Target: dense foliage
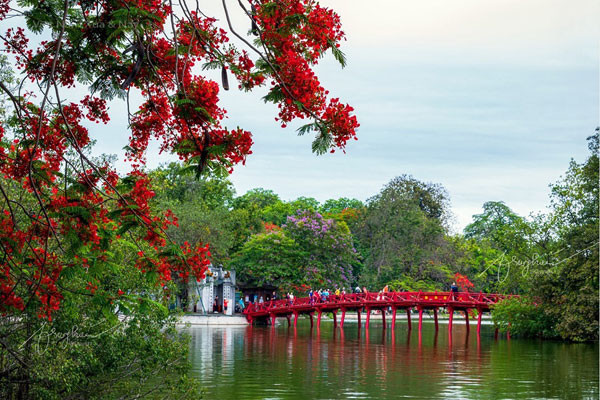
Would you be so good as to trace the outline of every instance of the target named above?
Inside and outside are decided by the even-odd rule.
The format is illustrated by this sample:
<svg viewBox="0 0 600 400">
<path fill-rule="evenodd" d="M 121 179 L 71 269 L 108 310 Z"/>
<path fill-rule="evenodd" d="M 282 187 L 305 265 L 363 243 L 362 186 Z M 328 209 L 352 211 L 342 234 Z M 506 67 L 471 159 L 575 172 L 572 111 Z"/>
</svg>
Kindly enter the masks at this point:
<svg viewBox="0 0 600 400">
<path fill-rule="evenodd" d="M 495 312 L 497 321 L 502 325 L 509 323 L 519 331 L 534 333 L 526 326 L 543 324 L 543 329 L 538 329 L 536 335 L 555 337 L 576 341 L 598 340 L 599 326 L 599 195 L 598 128 L 594 136 L 588 137 L 589 156 L 586 161 L 580 164 L 572 160 L 564 177 L 551 186 L 550 214 L 536 217 L 529 225 L 531 233 L 528 237 L 529 252 L 526 257 L 509 259 L 505 266 L 517 265 L 519 271 L 518 282 L 528 296 L 529 301 L 519 305 L 501 306 Z M 536 304 L 537 315 L 527 314 L 518 318 L 506 312 L 506 309 L 531 308 L 530 304 Z"/>
<path fill-rule="evenodd" d="M 495 325 L 503 333 L 510 332 L 511 335 L 529 337 L 553 337 L 556 335 L 553 329 L 553 322 L 550 316 L 542 310 L 540 305 L 525 297 L 506 299 L 494 307 L 493 313 Z"/>
<path fill-rule="evenodd" d="M 251 155 L 252 133 L 225 125 L 226 111 L 219 104 L 220 84 L 210 78 L 210 69 L 219 70 L 223 89 L 228 91 L 230 77 L 236 78 L 239 88 L 248 91 L 261 85 L 269 88 L 264 100 L 277 105 L 282 127 L 295 119 L 308 120 L 299 133 L 315 132 L 313 151 L 319 154 L 344 148 L 348 140 L 355 139 L 358 124 L 350 106 L 330 96 L 312 69 L 328 50 L 343 66 L 345 57 L 338 47 L 344 36 L 337 14 L 311 0 L 231 2 L 246 21 L 241 35 L 233 24 L 227 1 L 221 3 L 226 19 L 222 25 L 203 11 L 199 2 L 111 0 L 93 1 L 86 0 L 0 1 L 1 41 L 5 56 L 0 61 L 0 89 L 3 117 L 0 126 L 0 364 L 0 398 L 133 398 L 147 394 L 169 398 L 169 390 L 189 389 L 181 380 L 186 364 L 182 345 L 165 310 L 176 287 L 172 280 L 202 279 L 210 260 L 209 241 L 214 241 L 215 260 L 227 259 L 230 248 L 241 245 L 246 239 L 223 233 L 231 228 L 226 222 L 213 231 L 194 229 L 220 217 L 228 188 L 210 179 L 197 184 L 205 187 L 201 209 L 189 208 L 183 184 L 195 185 L 189 180 L 176 181 L 176 190 L 157 200 L 151 181 L 166 183 L 171 177 L 148 176 L 144 168 L 149 142 L 155 139 L 161 151 L 176 155 L 183 163 L 182 171 L 204 178 L 225 175 Z M 111 124 L 111 108 L 127 110 L 129 142 L 125 152 L 130 172 L 120 175 L 109 162 L 91 157 L 95 124 Z M 43 326 L 50 326 L 52 351 L 41 351 L 33 345 L 43 334 Z M 162 202 L 171 202 L 190 216 L 183 227 L 171 209 Z M 70 341 L 70 329 L 86 330 Z M 122 322 L 115 315 L 132 315 Z"/>
</svg>

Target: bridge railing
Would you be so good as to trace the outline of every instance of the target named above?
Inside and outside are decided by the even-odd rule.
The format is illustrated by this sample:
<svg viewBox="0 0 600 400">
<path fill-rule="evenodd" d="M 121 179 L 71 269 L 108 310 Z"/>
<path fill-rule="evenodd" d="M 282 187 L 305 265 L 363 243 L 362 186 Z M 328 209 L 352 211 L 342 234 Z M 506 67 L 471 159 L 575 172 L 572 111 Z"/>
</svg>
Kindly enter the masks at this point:
<svg viewBox="0 0 600 400">
<path fill-rule="evenodd" d="M 355 304 L 375 305 L 398 304 L 403 302 L 419 304 L 435 304 L 440 303 L 457 305 L 457 303 L 463 303 L 487 305 L 494 304 L 505 298 L 518 297 L 515 295 L 509 295 L 482 293 L 463 292 L 420 292 L 384 292 L 350 293 L 337 295 L 333 294 L 328 296 L 296 297 L 292 300 L 285 299 L 275 300 L 271 300 L 261 303 L 249 303 L 243 313 L 267 313 L 281 311 L 291 311 L 304 308 L 311 306 L 318 308 L 319 306 L 337 304 L 341 306 L 351 306 Z"/>
</svg>

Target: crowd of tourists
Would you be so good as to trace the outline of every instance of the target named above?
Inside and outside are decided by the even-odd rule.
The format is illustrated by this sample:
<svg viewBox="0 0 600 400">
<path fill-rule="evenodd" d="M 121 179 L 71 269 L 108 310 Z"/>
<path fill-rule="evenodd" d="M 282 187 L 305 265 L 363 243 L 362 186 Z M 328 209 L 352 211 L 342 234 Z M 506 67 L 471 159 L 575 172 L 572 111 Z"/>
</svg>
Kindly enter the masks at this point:
<svg viewBox="0 0 600 400">
<path fill-rule="evenodd" d="M 328 289 L 320 289 L 316 290 L 310 289 L 308 292 L 308 296 L 310 300 L 310 304 L 329 302 L 333 295 L 333 299 L 338 299 L 344 295 L 353 293 L 356 294 L 361 294 L 367 295 L 369 292 L 367 288 L 363 286 L 362 290 L 358 285 L 353 290 L 349 288 L 347 292 L 345 287 L 340 288 L 336 288 L 335 291 L 331 291 Z M 377 300 L 383 299 L 384 294 L 390 292 L 388 284 L 383 289 L 378 292 Z"/>
<path fill-rule="evenodd" d="M 307 293 L 310 304 L 326 303 L 332 300 L 338 300 L 347 294 L 362 294 L 365 296 L 370 293 L 365 286 L 361 287 L 357 286 L 354 289 L 342 287 L 331 290 L 324 288 L 316 290 L 310 289 Z M 390 289 L 388 285 L 385 285 L 382 289 L 378 291 L 375 300 L 383 300 L 388 293 L 396 291 Z M 285 294 L 285 299 L 288 305 L 293 305 L 295 300 L 295 296 L 291 291 Z M 248 300 L 248 296 L 246 296 L 246 301 L 240 299 L 238 306 L 241 311 L 250 303 L 255 303 Z M 458 287 L 454 281 L 450 286 L 450 290 L 453 298 L 455 298 L 458 292 Z M 267 302 L 278 300 L 277 292 L 274 291 L 271 296 L 267 296 Z M 259 304 L 265 304 L 265 298 L 261 295 L 256 301 Z"/>
</svg>

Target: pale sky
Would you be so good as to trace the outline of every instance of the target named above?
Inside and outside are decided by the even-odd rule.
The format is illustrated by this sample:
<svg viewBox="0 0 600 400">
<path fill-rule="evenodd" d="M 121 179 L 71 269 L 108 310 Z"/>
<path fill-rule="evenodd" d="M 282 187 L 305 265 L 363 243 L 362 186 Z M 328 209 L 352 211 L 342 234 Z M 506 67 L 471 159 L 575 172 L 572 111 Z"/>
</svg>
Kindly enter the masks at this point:
<svg viewBox="0 0 600 400">
<path fill-rule="evenodd" d="M 345 155 L 340 153 L 317 156 L 310 153 L 311 137 L 297 137 L 295 129 L 299 124 L 283 129 L 274 121 L 277 108 L 260 100 L 265 91 L 247 94 L 234 89 L 223 94 L 222 103 L 229 111 L 228 127 L 240 126 L 254 133 L 255 146 L 245 166 L 238 166 L 231 177 L 239 195 L 254 187 L 272 189 L 287 201 L 303 195 L 323 201 L 329 198 L 354 197 L 363 200 L 377 193 L 394 176 L 409 174 L 420 180 L 442 184 L 449 192 L 457 231 L 461 230 L 488 200 L 502 200 L 520 215 L 544 210 L 548 203 L 548 184 L 555 182 L 566 170 L 571 157 L 582 162 L 587 155 L 586 139 L 599 124 L 598 50 L 600 1 L 449 0 L 389 1 L 328 0 L 320 3 L 332 7 L 340 14 L 348 39 L 342 46 L 349 64 L 344 70 L 329 56 L 317 69 L 322 84 L 335 96 L 354 106 L 360 123 L 359 140 L 350 144 Z M 121 154 L 127 140 L 126 121 L 117 122 L 113 114 L 113 124 L 106 129 L 97 130 L 98 152 Z M 152 155 L 148 159 L 151 168 L 168 159 Z M 222 12 L 216 7 L 213 15 L 222 19 Z M 244 20 L 239 31 L 248 30 Z"/>
</svg>

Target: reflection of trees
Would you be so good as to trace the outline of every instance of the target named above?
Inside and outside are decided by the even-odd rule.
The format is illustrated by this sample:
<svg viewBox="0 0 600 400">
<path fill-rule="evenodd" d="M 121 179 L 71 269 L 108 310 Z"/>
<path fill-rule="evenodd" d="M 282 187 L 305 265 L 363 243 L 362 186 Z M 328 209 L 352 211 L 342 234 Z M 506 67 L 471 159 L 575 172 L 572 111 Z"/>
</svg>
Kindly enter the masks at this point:
<svg viewBox="0 0 600 400">
<path fill-rule="evenodd" d="M 399 323 L 395 331 L 374 324 L 368 332 L 350 323 L 344 330 L 333 328 L 329 322 L 324 322 L 319 333 L 316 329 L 311 330 L 307 320 L 300 320 L 296 329 L 282 325 L 274 328 L 253 326 L 243 329 L 202 330 L 192 336 L 192 361 L 203 382 L 209 382 L 209 398 L 255 398 L 268 397 L 343 398 L 352 395 L 356 397 L 387 398 L 402 394 L 426 398 L 488 398 L 505 394 L 509 397 L 523 397 L 525 393 L 539 397 L 568 397 L 574 394 L 594 394 L 593 377 L 599 370 L 590 367 L 597 352 L 597 345 L 578 347 L 553 343 L 541 343 L 517 340 L 494 340 L 490 328 L 485 326 L 479 339 L 473 330 L 468 336 L 464 324 L 454 326 L 451 346 L 446 330 L 435 331 L 433 324 L 424 324 L 420 347 L 416 328 L 408 331 L 405 323 Z"/>
</svg>

